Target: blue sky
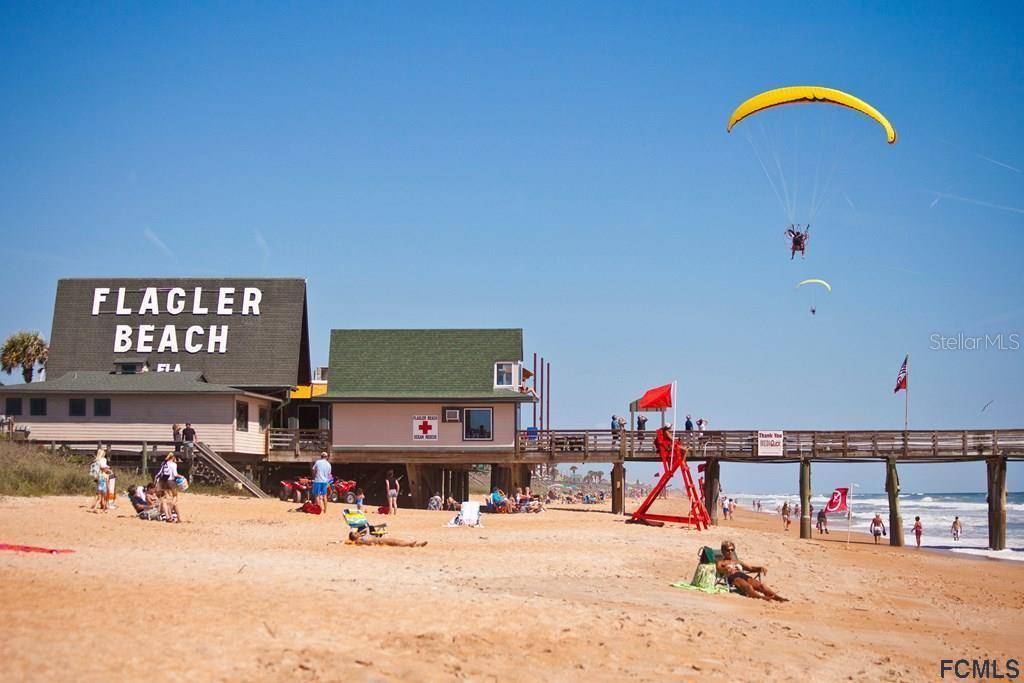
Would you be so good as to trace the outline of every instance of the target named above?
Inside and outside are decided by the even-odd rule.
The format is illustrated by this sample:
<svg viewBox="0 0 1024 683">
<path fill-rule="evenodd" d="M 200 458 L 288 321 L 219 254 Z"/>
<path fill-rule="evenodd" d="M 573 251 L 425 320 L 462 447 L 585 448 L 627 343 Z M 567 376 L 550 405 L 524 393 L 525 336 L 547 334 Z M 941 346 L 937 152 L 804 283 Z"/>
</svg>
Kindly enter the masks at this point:
<svg viewBox="0 0 1024 683">
<path fill-rule="evenodd" d="M 228 275 L 305 276 L 309 282 L 314 361 L 324 363 L 331 327 L 522 326 L 528 347 L 552 359 L 555 427 L 601 426 L 647 387 L 678 378 L 684 409 L 720 428 L 898 428 L 904 409 L 891 387 L 904 353 L 911 353 L 911 424 L 918 427 L 1021 427 L 1024 351 L 931 351 L 931 335 L 1024 334 L 1024 173 L 1020 115 L 1024 94 L 1020 4 L 957 8 L 829 3 L 812 6 L 572 3 L 328 5 L 226 3 L 197 6 L 4 5 L 0 13 L 0 223 L 5 239 L 0 332 L 49 328 L 56 279 L 67 276 Z M 786 220 L 746 135 L 756 142 L 778 134 L 778 152 L 807 194 L 819 163 L 836 168 L 828 197 L 815 218 L 807 262 L 790 263 L 782 235 Z M 762 89 L 801 83 L 830 85 L 859 95 L 886 113 L 901 135 L 897 146 L 885 146 L 881 129 L 857 113 L 824 106 L 782 108 L 725 133 L 727 116 L 740 101 Z M 984 467 L 907 468 L 905 490 L 981 490 Z M 727 468 L 727 489 L 795 489 L 795 469 Z M 880 468 L 817 467 L 815 490 L 854 478 L 869 491 L 882 488 Z M 794 288 L 805 277 L 824 277 L 835 286 L 830 297 Z M 1011 464 L 1010 487 L 1024 489 L 1024 472 Z"/>
</svg>

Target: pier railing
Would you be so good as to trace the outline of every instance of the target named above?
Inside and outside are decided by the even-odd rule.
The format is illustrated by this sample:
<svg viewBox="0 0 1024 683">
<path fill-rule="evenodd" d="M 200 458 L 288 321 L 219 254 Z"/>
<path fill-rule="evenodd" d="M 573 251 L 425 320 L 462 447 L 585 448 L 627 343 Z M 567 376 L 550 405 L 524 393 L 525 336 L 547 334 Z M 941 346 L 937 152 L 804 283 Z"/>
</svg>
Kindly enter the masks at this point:
<svg viewBox="0 0 1024 683">
<path fill-rule="evenodd" d="M 676 431 L 676 441 L 688 449 L 690 460 L 716 459 L 726 461 L 767 461 L 782 462 L 806 459 L 821 461 L 862 461 L 894 459 L 904 461 L 931 462 L 982 460 L 996 456 L 1018 459 L 1024 458 L 1024 430 L 885 430 L 829 431 L 785 430 L 782 456 L 758 452 L 758 431 L 740 430 L 699 432 Z M 655 431 L 569 430 L 531 430 L 519 431 L 517 443 L 517 457 L 526 460 L 602 460 L 658 460 L 654 446 Z"/>
</svg>

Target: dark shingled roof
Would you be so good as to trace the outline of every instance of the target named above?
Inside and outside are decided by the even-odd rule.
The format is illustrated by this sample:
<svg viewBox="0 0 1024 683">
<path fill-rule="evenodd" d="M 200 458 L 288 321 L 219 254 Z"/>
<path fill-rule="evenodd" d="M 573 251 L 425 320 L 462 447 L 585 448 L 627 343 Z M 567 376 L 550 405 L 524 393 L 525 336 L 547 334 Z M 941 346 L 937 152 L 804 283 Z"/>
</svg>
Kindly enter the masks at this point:
<svg viewBox="0 0 1024 683">
<path fill-rule="evenodd" d="M 230 279 L 208 278 L 96 278 L 92 279 L 62 279 L 58 283 L 47 367 L 49 377 L 60 377 L 71 371 L 111 371 L 114 363 L 125 358 L 144 358 L 154 370 L 158 363 L 179 364 L 182 371 L 199 371 L 211 382 L 240 387 L 281 388 L 310 383 L 310 370 L 305 279 L 234 278 Z M 131 324 L 135 340 L 140 323 L 156 325 L 155 349 L 164 325 L 176 325 L 179 346 L 183 347 L 185 330 L 193 324 L 208 330 L 211 325 L 229 325 L 227 353 L 188 353 L 182 347 L 178 353 L 139 353 L 134 348 L 123 354 L 114 354 L 115 327 L 119 324 Z M 262 293 L 259 316 L 240 314 L 242 289 L 256 286 Z M 137 314 L 143 291 L 147 286 L 161 289 L 160 314 Z M 229 316 L 215 315 L 217 293 L 220 287 L 236 287 L 234 315 Z M 166 291 L 174 286 L 186 290 L 186 310 L 175 316 L 164 311 Z M 93 294 L 96 287 L 108 287 L 111 291 L 99 315 L 92 316 Z M 191 314 L 192 293 L 197 286 L 203 288 L 202 303 L 212 311 L 207 315 Z M 126 302 L 135 312 L 129 316 L 115 316 L 117 289 L 126 288 Z"/>
<path fill-rule="evenodd" d="M 499 361 L 520 361 L 522 357 L 522 329 L 378 329 L 374 330 L 332 330 L 331 337 L 328 391 L 322 398 L 329 400 L 470 400 L 474 399 L 514 401 L 530 401 L 532 397 L 514 391 L 494 389 L 494 364 Z"/>
<path fill-rule="evenodd" d="M 114 393 L 147 393 L 164 394 L 173 393 L 238 394 L 243 392 L 234 387 L 206 382 L 201 372 L 149 372 L 133 374 L 116 374 L 108 372 L 90 371 L 73 371 L 54 379 L 26 384 L 5 386 L 0 389 L 0 393 L 8 394 L 69 393 L 79 394 Z"/>
</svg>

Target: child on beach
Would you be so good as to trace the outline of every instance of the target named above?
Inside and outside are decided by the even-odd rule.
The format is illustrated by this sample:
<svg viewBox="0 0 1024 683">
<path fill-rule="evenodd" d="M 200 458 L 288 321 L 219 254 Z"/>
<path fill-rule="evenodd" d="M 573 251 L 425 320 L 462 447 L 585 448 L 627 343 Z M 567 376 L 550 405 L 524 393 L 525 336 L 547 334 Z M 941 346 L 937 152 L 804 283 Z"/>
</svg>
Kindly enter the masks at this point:
<svg viewBox="0 0 1024 683">
<path fill-rule="evenodd" d="M 117 509 L 116 500 L 117 491 L 116 488 L 116 475 L 111 469 L 107 481 L 107 509 Z"/>
<path fill-rule="evenodd" d="M 362 488 L 358 488 L 356 491 L 355 498 L 356 507 L 357 511 L 362 511 L 365 496 Z"/>
<path fill-rule="evenodd" d="M 89 511 L 95 512 L 99 511 L 106 512 L 108 508 L 108 503 L 107 490 L 110 470 L 109 467 L 104 466 L 99 468 L 96 480 L 96 496 Z"/>
<path fill-rule="evenodd" d="M 915 523 L 913 529 L 916 539 L 916 544 L 919 549 L 921 546 L 921 540 L 923 532 L 923 526 L 920 520 L 920 516 L 915 516 Z"/>
</svg>

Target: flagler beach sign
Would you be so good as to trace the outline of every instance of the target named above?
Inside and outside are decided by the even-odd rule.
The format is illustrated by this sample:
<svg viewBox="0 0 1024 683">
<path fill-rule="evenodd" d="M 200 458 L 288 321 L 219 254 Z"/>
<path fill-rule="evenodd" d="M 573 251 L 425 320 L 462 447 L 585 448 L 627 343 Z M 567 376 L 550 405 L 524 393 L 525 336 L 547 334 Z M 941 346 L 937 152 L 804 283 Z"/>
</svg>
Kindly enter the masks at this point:
<svg viewBox="0 0 1024 683">
<path fill-rule="evenodd" d="M 194 316 L 215 316 L 219 320 L 237 314 L 244 316 L 259 316 L 263 293 L 259 287 L 221 287 L 216 290 L 216 296 L 203 303 L 203 287 L 195 287 L 190 292 L 180 287 L 167 288 L 147 287 L 141 290 L 141 299 L 136 307 L 127 302 L 128 289 L 122 286 L 113 291 L 108 287 L 95 287 L 93 293 L 91 315 L 112 314 L 116 316 L 179 315 L 186 312 Z M 181 330 L 174 323 L 159 327 L 153 324 L 117 324 L 114 329 L 113 353 L 178 353 L 182 351 L 192 354 L 205 353 L 227 354 L 229 326 L 226 322 L 207 325 L 190 325 Z"/>
<path fill-rule="evenodd" d="M 784 455 L 784 431 L 758 431 L 758 456 L 771 456 L 780 457 Z"/>
</svg>

